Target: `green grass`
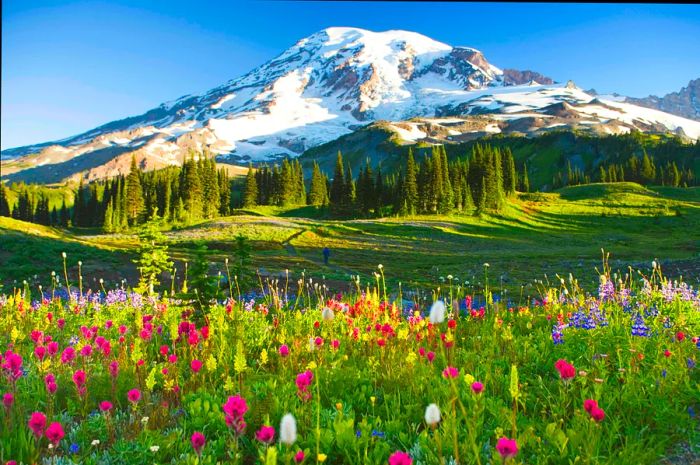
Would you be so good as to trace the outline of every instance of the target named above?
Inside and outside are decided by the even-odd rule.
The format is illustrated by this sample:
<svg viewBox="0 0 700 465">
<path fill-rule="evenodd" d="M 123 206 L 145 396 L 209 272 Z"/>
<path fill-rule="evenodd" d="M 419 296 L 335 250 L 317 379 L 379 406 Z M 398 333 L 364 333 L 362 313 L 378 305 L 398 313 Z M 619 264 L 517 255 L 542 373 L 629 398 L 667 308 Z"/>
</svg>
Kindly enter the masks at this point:
<svg viewBox="0 0 700 465">
<path fill-rule="evenodd" d="M 569 187 L 553 193 L 520 194 L 503 212 L 476 217 L 472 215 L 424 216 L 362 220 L 323 220 L 321 211 L 308 207 L 293 209 L 262 207 L 168 232 L 173 257 L 186 260 L 198 240 L 207 243 L 212 254 L 211 261 L 220 268 L 225 257 L 233 258 L 235 235 L 241 234 L 250 240 L 254 250 L 253 265 L 264 274 L 280 273 L 287 269 L 344 283 L 355 273 L 372 280 L 378 264 L 382 264 L 388 279 L 393 285 L 401 278 L 405 287 L 428 285 L 450 274 L 478 289 L 483 279 L 483 263 L 489 263 L 490 280 L 518 294 L 522 285 L 525 296 L 533 291 L 533 279 L 556 280 L 557 273 L 567 276 L 572 271 L 588 288 L 595 287 L 602 248 L 610 252 L 612 267 L 624 274 L 630 264 L 649 268 L 653 259 L 662 260 L 665 273 L 695 282 L 700 278 L 700 202 L 700 189 L 646 188 L 630 182 Z M 130 250 L 135 246 L 134 237 L 109 235 L 81 235 L 75 245 L 83 248 L 84 254 L 109 254 L 108 249 Z M 77 237 L 50 230 L 42 240 L 51 248 L 40 254 L 60 256 L 62 244 Z M 331 264 L 324 267 L 321 252 L 327 245 L 331 250 Z"/>
</svg>

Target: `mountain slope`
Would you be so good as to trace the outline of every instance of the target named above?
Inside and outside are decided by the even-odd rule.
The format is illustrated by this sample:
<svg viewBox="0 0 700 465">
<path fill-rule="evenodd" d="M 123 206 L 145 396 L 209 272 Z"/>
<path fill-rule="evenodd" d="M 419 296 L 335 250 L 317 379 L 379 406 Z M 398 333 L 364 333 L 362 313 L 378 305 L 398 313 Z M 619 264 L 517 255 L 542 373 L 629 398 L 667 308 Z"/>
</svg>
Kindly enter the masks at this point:
<svg viewBox="0 0 700 465">
<path fill-rule="evenodd" d="M 686 118 L 696 120 L 700 120 L 700 78 L 689 81 L 687 86 L 682 88 L 680 91 L 667 94 L 663 97 L 651 96 L 643 98 L 633 98 L 629 97 L 624 101 L 637 105 L 659 110 Z"/>
<path fill-rule="evenodd" d="M 231 163 L 257 162 L 298 155 L 309 149 L 341 137 L 377 120 L 400 122 L 416 117 L 458 117 L 465 129 L 453 129 L 455 138 L 473 138 L 482 133 L 515 132 L 531 135 L 556 128 L 573 127 L 600 133 L 624 133 L 634 130 L 675 133 L 691 139 L 700 138 L 700 123 L 622 102 L 595 98 L 570 83 L 563 85 L 532 71 L 502 70 L 488 62 L 482 53 L 472 48 L 450 46 L 413 32 L 399 31 L 374 32 L 353 28 L 329 28 L 302 39 L 279 56 L 246 74 L 200 95 L 187 95 L 140 115 L 109 123 L 77 136 L 53 142 L 3 151 L 2 175 L 11 180 L 54 182 L 82 176 L 91 180 L 128 172 L 130 158 L 135 155 L 145 170 L 181 163 L 190 150 L 205 151 Z M 411 122 L 402 125 L 412 131 Z"/>
</svg>

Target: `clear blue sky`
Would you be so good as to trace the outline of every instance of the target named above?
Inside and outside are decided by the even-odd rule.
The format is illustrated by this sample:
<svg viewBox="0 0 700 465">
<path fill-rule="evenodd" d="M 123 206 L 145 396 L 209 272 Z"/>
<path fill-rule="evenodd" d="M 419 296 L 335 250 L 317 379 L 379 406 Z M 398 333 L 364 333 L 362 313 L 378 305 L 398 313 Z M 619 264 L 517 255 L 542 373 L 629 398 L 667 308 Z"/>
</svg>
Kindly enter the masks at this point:
<svg viewBox="0 0 700 465">
<path fill-rule="evenodd" d="M 561 81 L 572 79 L 582 88 L 633 96 L 660 95 L 679 89 L 700 74 L 700 5 L 519 4 L 358 2 L 206 1 L 83 1 L 3 0 L 2 5 L 2 96 L 1 135 L 3 148 L 63 138 L 119 118 L 138 114 L 184 94 L 201 92 L 240 75 L 271 58 L 301 38 L 328 26 L 353 26 L 376 30 L 399 29 L 413 30 L 452 45 L 466 45 L 480 49 L 495 66 L 535 70 Z"/>
</svg>

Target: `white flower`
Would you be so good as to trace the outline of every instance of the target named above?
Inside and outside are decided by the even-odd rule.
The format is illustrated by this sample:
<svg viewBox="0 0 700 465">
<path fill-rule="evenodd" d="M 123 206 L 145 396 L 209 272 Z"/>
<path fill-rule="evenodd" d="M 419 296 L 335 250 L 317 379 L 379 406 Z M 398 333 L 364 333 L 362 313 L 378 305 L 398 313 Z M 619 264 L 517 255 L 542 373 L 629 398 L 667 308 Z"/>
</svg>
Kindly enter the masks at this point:
<svg viewBox="0 0 700 465">
<path fill-rule="evenodd" d="M 96 439 L 91 442 L 92 447 L 93 446 L 96 446 L 100 444 L 100 440 L 98 439 Z"/>
<path fill-rule="evenodd" d="M 484 263 L 483 266 L 486 267 L 490 267 L 489 263 Z"/>
<path fill-rule="evenodd" d="M 288 413 L 289 414 L 284 415 L 281 421 L 279 437 L 280 437 L 280 442 L 284 444 L 289 446 L 293 445 L 296 440 L 297 436 L 297 428 L 295 419 L 292 414 Z"/>
<path fill-rule="evenodd" d="M 322 311 L 322 319 L 325 321 L 330 321 L 334 319 L 334 311 L 327 307 L 324 307 Z"/>
<path fill-rule="evenodd" d="M 99 281 L 101 285 L 102 284 L 104 283 L 104 279 L 102 278 L 101 277 Z"/>
<path fill-rule="evenodd" d="M 153 445 L 155 446 L 151 446 L 150 449 L 151 452 L 155 452 L 154 453 L 159 451 L 159 446 L 157 445 Z"/>
<path fill-rule="evenodd" d="M 436 300 L 431 306 L 429 318 L 431 323 L 438 324 L 444 322 L 445 316 L 445 304 L 440 300 Z"/>
<path fill-rule="evenodd" d="M 440 409 L 435 403 L 431 403 L 431 404 L 427 406 L 425 413 L 425 419 L 426 423 L 430 426 L 434 426 L 440 422 L 441 418 Z"/>
<path fill-rule="evenodd" d="M 315 339 L 312 337 L 310 337 L 309 340 L 309 351 L 313 352 L 315 349 Z"/>
<path fill-rule="evenodd" d="M 657 265 L 657 262 L 656 261 L 652 261 L 652 268 L 655 269 L 656 269 Z"/>
<path fill-rule="evenodd" d="M 68 257 L 67 256 L 66 252 L 62 252 L 62 256 L 64 259 Z"/>
<path fill-rule="evenodd" d="M 380 270 L 383 269 L 383 265 L 381 264 L 379 264 L 378 267 Z"/>
<path fill-rule="evenodd" d="M 82 261 L 78 261 L 78 265 L 81 266 L 82 266 Z"/>
<path fill-rule="evenodd" d="M 447 278 L 448 280 L 452 280 L 453 278 L 453 277 L 451 274 L 447 276 Z"/>
<path fill-rule="evenodd" d="M 141 422 L 145 424 L 148 423 L 149 419 L 149 417 L 148 416 L 144 416 L 143 418 L 142 416 Z"/>
</svg>

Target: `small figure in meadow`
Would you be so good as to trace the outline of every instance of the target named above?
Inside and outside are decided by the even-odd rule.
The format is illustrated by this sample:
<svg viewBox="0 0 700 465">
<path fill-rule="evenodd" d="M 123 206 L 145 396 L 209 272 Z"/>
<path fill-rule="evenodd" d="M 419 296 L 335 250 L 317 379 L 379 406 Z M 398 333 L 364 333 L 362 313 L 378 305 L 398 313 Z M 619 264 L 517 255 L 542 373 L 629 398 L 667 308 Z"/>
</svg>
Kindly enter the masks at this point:
<svg viewBox="0 0 700 465">
<path fill-rule="evenodd" d="M 328 247 L 324 247 L 323 251 L 322 252 L 325 266 L 326 265 L 328 265 L 330 254 L 330 250 Z"/>
</svg>

